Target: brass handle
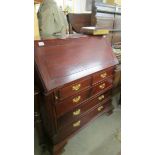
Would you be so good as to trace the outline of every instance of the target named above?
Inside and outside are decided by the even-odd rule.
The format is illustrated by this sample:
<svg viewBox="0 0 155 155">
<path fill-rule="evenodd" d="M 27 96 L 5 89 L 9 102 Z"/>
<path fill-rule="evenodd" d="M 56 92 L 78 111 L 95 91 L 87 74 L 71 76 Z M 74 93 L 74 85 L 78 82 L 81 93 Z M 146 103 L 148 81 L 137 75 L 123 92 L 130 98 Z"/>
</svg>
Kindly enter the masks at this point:
<svg viewBox="0 0 155 155">
<path fill-rule="evenodd" d="M 103 106 L 99 106 L 101 107 L 98 107 L 98 111 L 101 111 L 103 108 Z"/>
<path fill-rule="evenodd" d="M 55 96 L 55 99 L 58 100 L 58 96 Z"/>
<path fill-rule="evenodd" d="M 81 121 L 80 120 L 78 121 L 72 125 L 74 126 L 72 127 L 76 127 L 80 126 Z"/>
<path fill-rule="evenodd" d="M 75 103 L 78 103 L 80 101 L 81 97 L 82 96 L 79 96 L 73 99 L 74 104 Z"/>
<path fill-rule="evenodd" d="M 80 114 L 81 112 L 81 110 L 79 108 L 78 110 L 73 112 L 73 115 L 76 116 Z"/>
<path fill-rule="evenodd" d="M 81 85 L 82 84 L 78 84 L 74 86 L 73 85 L 72 90 L 74 90 L 76 91 L 80 89 Z"/>
<path fill-rule="evenodd" d="M 105 83 L 101 84 L 99 87 L 100 89 L 104 89 L 105 87 Z"/>
<path fill-rule="evenodd" d="M 100 76 L 101 78 L 105 78 L 107 75 L 106 71 L 104 74 L 103 72 Z"/>
<path fill-rule="evenodd" d="M 98 97 L 98 99 L 100 102 L 103 98 L 104 100 L 104 95 L 100 95 L 102 96 Z"/>
</svg>

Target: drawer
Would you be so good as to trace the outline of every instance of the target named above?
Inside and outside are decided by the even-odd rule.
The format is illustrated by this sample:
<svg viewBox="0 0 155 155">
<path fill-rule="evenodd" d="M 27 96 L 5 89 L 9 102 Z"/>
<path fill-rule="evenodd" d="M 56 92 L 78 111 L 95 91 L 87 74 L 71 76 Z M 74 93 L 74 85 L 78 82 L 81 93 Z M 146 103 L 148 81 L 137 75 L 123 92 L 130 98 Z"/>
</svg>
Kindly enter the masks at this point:
<svg viewBox="0 0 155 155">
<path fill-rule="evenodd" d="M 57 137 L 59 140 L 62 139 L 76 131 L 80 128 L 82 127 L 91 120 L 104 112 L 108 112 L 111 107 L 111 100 L 103 104 L 100 104 L 97 106 L 91 111 L 84 116 L 78 119 L 72 123 L 69 124 L 64 127 L 58 131 L 58 137 Z"/>
<path fill-rule="evenodd" d="M 102 27 L 104 29 L 113 29 L 113 25 L 114 21 L 113 19 L 108 19 L 104 18 L 106 19 L 97 18 L 96 21 L 96 27 Z"/>
<path fill-rule="evenodd" d="M 114 13 L 116 9 L 115 6 L 106 6 L 94 4 L 97 6 L 95 6 L 97 10 L 98 13 L 98 11 L 107 12 Z"/>
<path fill-rule="evenodd" d="M 66 86 L 60 89 L 59 91 L 59 95 L 60 99 L 62 99 L 70 96 L 78 92 L 87 88 L 91 86 L 91 78 L 87 78 L 87 79 L 76 81 L 75 83 L 68 86 Z"/>
<path fill-rule="evenodd" d="M 109 19 L 114 20 L 114 14 L 110 14 L 97 12 L 96 14 L 96 18 L 99 19 L 104 19 L 102 20 L 106 19 Z"/>
<path fill-rule="evenodd" d="M 111 89 L 113 85 L 113 80 L 111 76 L 110 78 L 108 78 L 98 84 L 94 86 L 93 86 L 91 94 L 93 94 L 91 95 L 97 94 L 103 91 L 104 92 L 109 89 Z"/>
<path fill-rule="evenodd" d="M 56 104 L 56 109 L 57 117 L 59 117 L 63 114 L 69 111 L 78 105 L 80 105 L 82 101 L 86 100 L 89 96 L 90 94 L 90 89 L 85 90 L 87 91 L 83 91 L 79 93 L 77 93 L 77 94 L 67 98 L 60 102 Z"/>
<path fill-rule="evenodd" d="M 67 126 L 65 125 L 74 121 L 74 120 L 82 116 L 82 114 L 83 116 L 85 112 L 91 110 L 91 108 L 93 108 L 98 104 L 102 102 L 104 103 L 108 101 L 109 99 L 110 101 L 111 95 L 111 91 L 107 91 L 109 92 L 103 93 L 102 94 L 95 97 L 96 98 L 91 98 L 90 100 L 85 102 L 79 106 L 75 108 L 75 109 L 70 112 L 69 112 L 62 116 L 58 119 L 58 128 L 62 128 L 63 126 Z"/>
<path fill-rule="evenodd" d="M 93 76 L 93 84 L 100 82 L 106 78 L 112 76 L 114 71 L 114 68 L 109 68 L 105 70 L 99 72 L 94 75 Z"/>
</svg>

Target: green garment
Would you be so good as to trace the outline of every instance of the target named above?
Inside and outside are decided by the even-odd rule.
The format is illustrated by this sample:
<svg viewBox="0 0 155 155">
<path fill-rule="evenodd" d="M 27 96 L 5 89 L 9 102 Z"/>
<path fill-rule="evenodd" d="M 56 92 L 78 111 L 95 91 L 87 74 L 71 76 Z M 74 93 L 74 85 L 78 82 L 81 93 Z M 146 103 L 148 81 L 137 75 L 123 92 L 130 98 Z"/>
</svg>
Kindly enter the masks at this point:
<svg viewBox="0 0 155 155">
<path fill-rule="evenodd" d="M 57 38 L 61 38 L 65 37 L 66 34 L 68 29 L 68 24 L 66 18 L 64 14 L 58 7 L 55 1 L 53 0 L 44 0 L 39 9 L 38 14 L 39 26 L 40 34 L 42 39 Z"/>
</svg>

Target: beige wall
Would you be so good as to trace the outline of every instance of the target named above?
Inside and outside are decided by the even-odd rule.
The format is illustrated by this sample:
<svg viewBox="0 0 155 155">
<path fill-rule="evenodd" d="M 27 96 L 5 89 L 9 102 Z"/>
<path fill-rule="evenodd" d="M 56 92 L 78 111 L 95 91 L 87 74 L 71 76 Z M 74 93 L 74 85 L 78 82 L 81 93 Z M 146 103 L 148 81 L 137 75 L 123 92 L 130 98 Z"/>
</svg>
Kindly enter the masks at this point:
<svg viewBox="0 0 155 155">
<path fill-rule="evenodd" d="M 39 40 L 40 38 L 39 32 L 38 21 L 36 10 L 35 4 L 34 6 L 34 40 Z"/>
</svg>

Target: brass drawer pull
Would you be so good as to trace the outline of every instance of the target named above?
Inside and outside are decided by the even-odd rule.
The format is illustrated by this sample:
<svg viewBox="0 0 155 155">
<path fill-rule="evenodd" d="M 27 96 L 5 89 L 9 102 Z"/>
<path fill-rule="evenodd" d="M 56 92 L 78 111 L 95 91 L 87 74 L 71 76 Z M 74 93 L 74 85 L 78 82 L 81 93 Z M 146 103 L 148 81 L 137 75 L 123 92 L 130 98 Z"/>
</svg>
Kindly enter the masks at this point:
<svg viewBox="0 0 155 155">
<path fill-rule="evenodd" d="M 103 72 L 100 76 L 101 78 L 105 78 L 107 75 L 106 71 L 104 74 Z"/>
<path fill-rule="evenodd" d="M 79 109 L 73 112 L 74 117 L 75 116 L 79 115 L 81 112 L 81 110 Z"/>
<path fill-rule="evenodd" d="M 101 84 L 99 87 L 100 89 L 104 89 L 105 87 L 105 83 Z"/>
<path fill-rule="evenodd" d="M 58 96 L 55 96 L 55 100 L 58 100 Z"/>
<path fill-rule="evenodd" d="M 80 120 L 78 121 L 72 125 L 74 126 L 72 127 L 76 127 L 80 126 L 81 121 Z"/>
<path fill-rule="evenodd" d="M 80 101 L 81 97 L 82 96 L 79 96 L 73 99 L 73 103 L 78 103 Z"/>
<path fill-rule="evenodd" d="M 81 85 L 82 84 L 78 84 L 74 86 L 73 85 L 72 90 L 76 91 L 80 89 Z"/>
<path fill-rule="evenodd" d="M 103 98 L 104 100 L 104 95 L 102 95 L 98 97 L 98 99 L 100 102 Z"/>
<path fill-rule="evenodd" d="M 99 106 L 101 107 L 98 107 L 98 111 L 101 111 L 103 108 L 103 106 Z"/>
</svg>

